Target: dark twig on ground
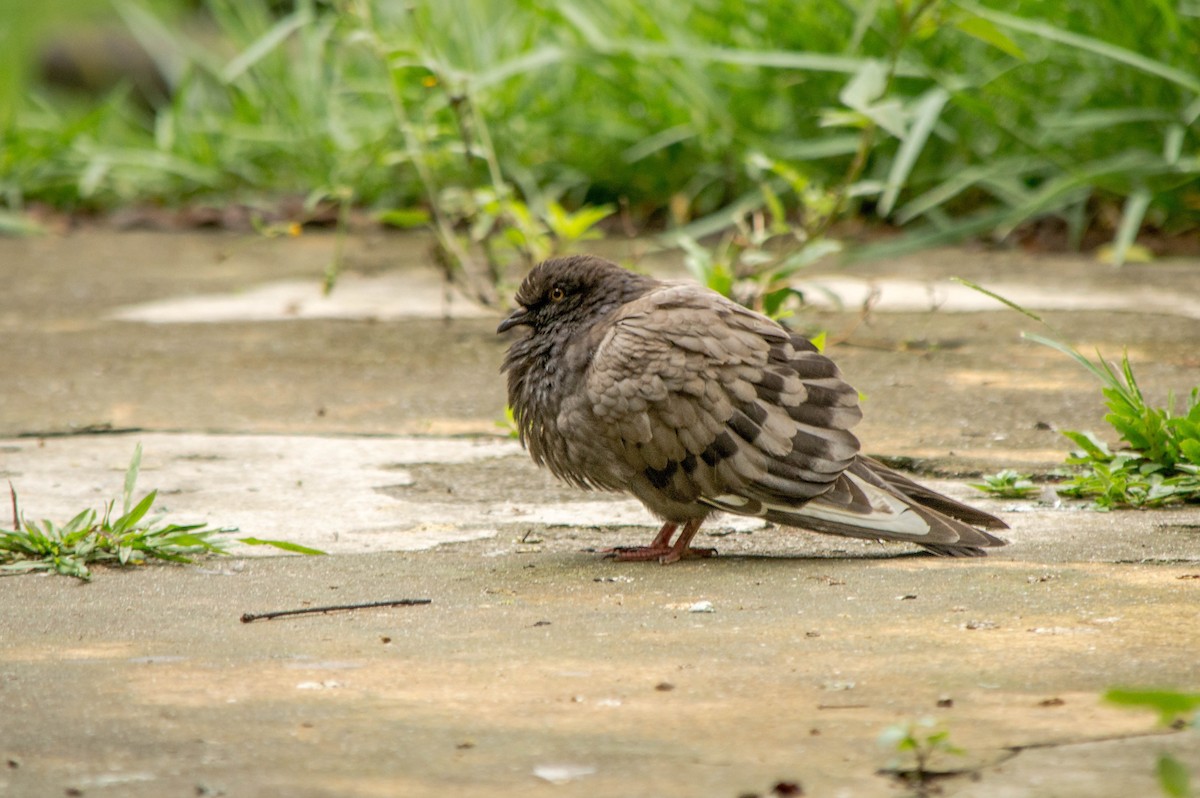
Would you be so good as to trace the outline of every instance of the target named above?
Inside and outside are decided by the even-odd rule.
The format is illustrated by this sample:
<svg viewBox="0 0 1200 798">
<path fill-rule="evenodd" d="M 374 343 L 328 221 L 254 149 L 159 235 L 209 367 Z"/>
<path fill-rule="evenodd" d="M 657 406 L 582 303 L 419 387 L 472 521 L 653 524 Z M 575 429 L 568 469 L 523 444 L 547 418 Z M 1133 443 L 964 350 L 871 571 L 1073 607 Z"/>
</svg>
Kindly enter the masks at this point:
<svg viewBox="0 0 1200 798">
<path fill-rule="evenodd" d="M 257 620 L 268 620 L 282 617 L 306 614 L 324 613 L 392 606 L 403 606 L 426 605 L 431 603 L 431 599 L 419 598 L 421 599 L 403 599 L 354 604 L 336 605 L 316 607 L 260 613 L 244 613 L 240 618 L 243 623 L 250 623 Z"/>
</svg>

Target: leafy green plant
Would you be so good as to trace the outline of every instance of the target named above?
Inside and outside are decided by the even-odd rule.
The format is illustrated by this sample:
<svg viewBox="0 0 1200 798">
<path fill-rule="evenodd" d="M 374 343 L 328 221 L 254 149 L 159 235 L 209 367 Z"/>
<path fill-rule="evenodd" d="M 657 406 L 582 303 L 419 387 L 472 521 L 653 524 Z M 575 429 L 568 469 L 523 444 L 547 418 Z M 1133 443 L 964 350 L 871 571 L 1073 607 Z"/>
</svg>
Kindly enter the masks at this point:
<svg viewBox="0 0 1200 798">
<path fill-rule="evenodd" d="M 20 511 L 16 491 L 10 486 L 13 516 L 13 529 L 0 529 L 0 571 L 15 573 L 50 571 L 87 581 L 91 579 L 90 563 L 105 563 L 123 566 L 155 560 L 186 563 L 199 554 L 227 554 L 223 545 L 213 540 L 214 535 L 236 531 L 229 528 L 210 528 L 203 524 L 182 525 L 163 523 L 161 516 L 146 518 L 157 497 L 157 491 L 152 491 L 134 504 L 133 495 L 141 463 L 142 447 L 138 444 L 125 475 L 121 515 L 113 517 L 114 501 L 107 502 L 101 514 L 93 509 L 84 510 L 63 525 L 48 520 L 28 521 Z M 283 541 L 264 541 L 248 538 L 241 541 L 253 545 L 263 544 L 303 554 L 322 554 L 316 550 Z"/>
<path fill-rule="evenodd" d="M 1114 452 L 1091 432 L 1063 431 L 1064 435 L 1079 447 L 1068 456 L 1066 464 L 1083 469 L 1067 483 L 1056 488 L 1062 495 L 1093 499 L 1096 509 L 1109 510 L 1120 507 L 1159 507 L 1171 503 L 1200 501 L 1200 385 L 1192 389 L 1182 414 L 1176 415 L 1174 394 L 1169 393 L 1166 408 L 1148 404 L 1135 378 L 1126 352 L 1118 370 L 1098 352 L 1094 362 L 1060 340 L 1031 333 L 1022 333 L 1022 337 L 1066 354 L 1100 381 L 1109 412 L 1104 418 L 1128 448 Z M 967 280 L 953 278 L 957 282 L 986 295 L 1042 324 L 1047 324 L 1041 317 L 1010 300 Z"/>
<path fill-rule="evenodd" d="M 1063 352 L 1082 365 L 1100 381 L 1109 412 L 1104 418 L 1129 448 L 1114 452 L 1091 433 L 1064 430 L 1064 435 L 1079 447 L 1067 459 L 1068 464 L 1081 467 L 1085 470 L 1057 490 L 1064 495 L 1093 499 L 1098 508 L 1107 510 L 1117 507 L 1157 507 L 1172 503 L 1200 501 L 1200 387 L 1193 388 L 1182 414 L 1176 415 L 1174 396 L 1169 394 L 1166 408 L 1149 405 L 1136 381 L 1127 353 L 1123 355 L 1119 371 L 1098 354 L 1095 363 L 1059 341 L 1028 333 L 1024 337 Z"/>
<path fill-rule="evenodd" d="M 957 774 L 958 770 L 946 770 L 941 762 L 949 756 L 961 756 L 966 752 L 951 742 L 949 731 L 934 718 L 924 717 L 914 721 L 910 721 L 889 726 L 882 731 L 878 739 L 879 746 L 893 753 L 893 758 L 883 771 L 902 780 L 915 789 L 920 796 L 926 794 L 930 783 L 942 776 Z"/>
<path fill-rule="evenodd" d="M 804 300 L 803 292 L 791 285 L 790 278 L 796 273 L 824 256 L 841 250 L 841 243 L 826 239 L 818 243 L 788 247 L 797 239 L 793 232 L 778 233 L 766 231 L 761 224 L 762 214 L 751 214 L 749 225 L 739 221 L 734 231 L 723 236 L 719 244 L 711 249 L 703 247 L 688 237 L 681 236 L 675 239 L 685 252 L 685 264 L 695 279 L 707 287 L 773 319 L 784 319 L 794 312 L 789 300 L 802 304 Z M 780 237 L 792 240 L 779 242 Z"/>
<path fill-rule="evenodd" d="M 114 562 L 123 565 L 143 563 L 148 558 L 187 563 L 192 556 L 205 553 L 224 553 L 224 548 L 209 539 L 227 529 L 206 529 L 204 524 L 187 525 L 163 524 L 157 519 L 145 519 L 158 494 L 153 490 L 135 504 L 132 499 L 141 460 L 141 448 L 139 444 L 126 473 L 120 517 L 112 518 L 114 502 L 108 502 L 101 514 L 93 509 L 84 510 L 65 524 L 58 525 L 49 520 L 28 521 L 20 513 L 16 491 L 10 487 L 13 509 L 13 529 L 0 531 L 0 568 L 12 572 L 47 570 L 87 580 L 92 576 L 86 564 L 94 562 Z"/>
<path fill-rule="evenodd" d="M 1004 469 L 994 474 L 982 476 L 983 482 L 968 483 L 971 487 L 999 498 L 1026 498 L 1041 493 L 1041 488 L 1032 482 L 1030 475 L 1021 473 L 1010 469 Z"/>
<path fill-rule="evenodd" d="M 13 24 L 0 29 L 7 69 L 0 69 L 0 175 L 0 206 L 17 214 L 36 201 L 71 210 L 144 203 L 242 201 L 270 206 L 281 196 L 304 196 L 308 210 L 331 205 L 428 212 L 445 243 L 458 229 L 452 216 L 436 220 L 444 188 L 491 189 L 498 200 L 517 199 L 545 218 L 544 196 L 569 209 L 618 204 L 634 225 L 673 226 L 695 239 L 724 231 L 755 210 L 778 219 L 754 159 L 804 165 L 810 198 L 789 191 L 786 180 L 773 175 L 770 184 L 789 222 L 820 241 L 831 229 L 811 226 L 812 196 L 832 199 L 831 220 L 853 213 L 902 225 L 906 233 L 855 250 L 860 257 L 884 256 L 974 236 L 1005 238 L 1024 225 L 1053 221 L 1071 246 L 1108 239 L 1117 264 L 1138 249 L 1137 234 L 1147 226 L 1168 235 L 1194 226 L 1200 83 L 1196 46 L 1200 21 L 1187 4 L 1102 1 L 1071 15 L 1049 0 L 1031 0 L 1006 9 L 963 0 L 853 0 L 833 6 L 719 1 L 682 5 L 661 0 L 594 0 L 566 3 L 497 3 L 486 0 L 420 0 L 400 5 L 370 0 L 299 1 L 282 6 L 269 0 L 205 0 L 190 4 L 119 0 L 115 13 L 159 62 L 170 87 L 169 101 L 151 111 L 137 106 L 126 89 L 82 101 L 21 83 L 47 9 L 14 10 Z"/>
<path fill-rule="evenodd" d="M 518 74 L 543 65 L 540 57 L 527 65 L 502 60 L 508 49 L 527 43 L 523 35 L 511 28 L 499 29 L 461 25 L 462 8 L 454 19 L 446 18 L 447 8 L 429 4 L 411 9 L 403 29 L 394 28 L 383 10 L 366 1 L 349 4 L 358 40 L 365 42 L 387 73 L 392 112 L 404 140 L 404 153 L 414 170 L 429 210 L 429 224 L 437 239 L 435 258 L 449 282 L 459 285 L 474 300 L 489 307 L 502 304 L 502 290 L 540 260 L 565 252 L 575 243 L 600 237 L 594 226 L 614 212 L 612 206 L 584 206 L 572 213 L 534 181 L 526 180 L 519 186 L 495 146 L 485 96 L 498 71 Z M 507 14 L 477 7 L 466 15 L 486 14 L 501 26 Z M 417 82 L 428 91 L 418 95 L 403 88 Z M 437 143 L 430 142 L 426 130 L 442 130 Z"/>
<path fill-rule="evenodd" d="M 804 302 L 804 294 L 790 283 L 795 274 L 827 256 L 842 251 L 842 242 L 826 237 L 825 232 L 841 204 L 840 195 L 816 184 L 802 168 L 755 152 L 747 159 L 747 168 L 757 182 L 760 207 L 732 217 L 732 224 L 713 247 L 702 247 L 691 235 L 681 232 L 674 236 L 673 243 L 684 249 L 686 266 L 697 281 L 709 288 L 773 319 L 781 319 L 792 315 L 792 305 Z M 799 222 L 791 222 L 785 200 L 789 198 L 801 204 L 803 216 Z M 697 232 L 705 232 L 702 224 Z"/>
<path fill-rule="evenodd" d="M 1200 693 L 1187 693 L 1178 691 L 1113 688 L 1105 693 L 1104 698 L 1107 702 L 1127 707 L 1147 709 L 1157 712 L 1161 725 L 1190 725 L 1194 731 L 1200 732 Z M 1156 763 L 1156 775 L 1163 794 L 1172 798 L 1191 798 L 1194 794 L 1187 766 L 1169 754 L 1161 753 Z"/>
</svg>

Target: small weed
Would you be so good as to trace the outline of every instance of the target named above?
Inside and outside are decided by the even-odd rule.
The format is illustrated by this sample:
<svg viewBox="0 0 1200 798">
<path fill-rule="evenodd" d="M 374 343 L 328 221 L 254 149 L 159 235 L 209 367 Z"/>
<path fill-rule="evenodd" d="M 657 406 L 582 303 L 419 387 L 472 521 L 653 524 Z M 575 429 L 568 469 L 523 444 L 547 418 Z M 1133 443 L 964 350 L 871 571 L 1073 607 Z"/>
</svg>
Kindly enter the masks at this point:
<svg viewBox="0 0 1200 798">
<path fill-rule="evenodd" d="M 1093 499 L 1096 509 L 1107 510 L 1123 507 L 1152 508 L 1180 502 L 1200 502 L 1200 386 L 1193 387 L 1181 414 L 1176 414 L 1174 394 L 1169 394 L 1166 408 L 1148 404 L 1135 378 L 1127 353 L 1123 355 L 1119 369 L 1099 355 L 1094 362 L 1059 339 L 1024 332 L 1021 337 L 1059 351 L 1076 361 L 1100 382 L 1109 412 L 1104 418 L 1128 448 L 1115 451 L 1090 432 L 1064 431 L 1063 435 L 1079 447 L 1067 457 L 1066 464 L 1083 469 L 1056 490 L 1069 497 Z M 956 278 L 957 282 L 985 294 L 1040 323 L 1047 323 L 1040 317 L 1011 301 L 968 281 Z"/>
<path fill-rule="evenodd" d="M 967 483 L 972 487 L 998 498 L 1012 498 L 1019 499 L 1037 495 L 1042 489 L 1031 481 L 1030 476 L 1010 469 L 1006 469 L 990 475 L 984 475 L 982 483 Z"/>
<path fill-rule="evenodd" d="M 17 494 L 10 484 L 13 512 L 13 529 L 0 531 L 0 568 L 9 572 L 51 571 L 85 580 L 92 578 L 87 563 L 114 561 L 121 565 L 144 563 L 149 558 L 188 563 L 191 556 L 207 553 L 224 553 L 224 548 L 210 540 L 213 535 L 231 530 L 205 528 L 204 524 L 188 525 L 160 524 L 157 519 L 143 520 L 157 497 L 157 491 L 152 491 L 134 505 L 132 497 L 140 465 L 142 450 L 138 445 L 125 476 L 122 511 L 120 517 L 112 518 L 114 502 L 106 504 L 102 516 L 93 509 L 84 510 L 62 526 L 49 520 L 27 521 L 19 511 Z"/>
<path fill-rule="evenodd" d="M 514 412 L 511 406 L 506 404 L 504 410 L 504 417 L 495 421 L 495 426 L 504 432 L 507 437 L 511 439 L 518 439 L 520 436 L 519 428 L 516 422 Z"/>
<path fill-rule="evenodd" d="M 1159 716 L 1159 722 L 1164 725 L 1189 724 L 1195 731 L 1200 732 L 1200 693 L 1188 693 L 1166 690 L 1139 690 L 1114 688 L 1105 692 L 1104 699 L 1110 703 L 1135 708 L 1142 708 L 1156 711 Z M 1169 754 L 1162 753 L 1156 762 L 1156 773 L 1162 793 L 1170 798 L 1190 798 L 1196 794 L 1191 787 L 1189 770 L 1184 764 Z"/>
<path fill-rule="evenodd" d="M 1108 510 L 1120 507 L 1159 507 L 1170 503 L 1200 501 L 1200 387 L 1193 388 L 1183 413 L 1176 415 L 1174 397 L 1170 394 L 1166 408 L 1148 405 L 1138 385 L 1126 353 L 1122 358 L 1120 371 L 1097 354 L 1097 361 L 1093 362 L 1059 341 L 1025 333 L 1027 339 L 1052 347 L 1070 356 L 1099 379 L 1109 412 L 1104 418 L 1129 448 L 1115 452 L 1091 433 L 1064 430 L 1064 435 L 1079 447 L 1067 459 L 1067 463 L 1085 469 L 1057 490 L 1065 496 L 1093 499 L 1098 509 Z"/>
<path fill-rule="evenodd" d="M 1084 467 L 1084 473 L 1077 475 L 1058 491 L 1068 496 L 1092 498 L 1100 510 L 1121 507 L 1157 507 L 1172 503 L 1200 501 L 1200 387 L 1193 388 L 1183 413 L 1176 415 L 1174 396 L 1169 394 L 1166 408 L 1152 406 L 1147 403 L 1136 381 L 1127 355 L 1123 356 L 1119 375 L 1113 366 L 1098 356 L 1098 365 L 1055 341 L 1027 335 L 1030 339 L 1051 346 L 1072 356 L 1101 381 L 1109 412 L 1104 418 L 1130 448 L 1114 452 L 1091 433 L 1068 431 L 1062 433 L 1079 447 L 1067 459 L 1067 464 Z"/>
<path fill-rule="evenodd" d="M 84 510 L 62 526 L 49 520 L 28 521 L 20 513 L 16 491 L 10 486 L 13 514 L 13 529 L 0 529 L 0 571 L 11 573 L 50 571 L 88 581 L 91 577 L 88 563 L 143 564 L 150 559 L 186 563 L 196 556 L 206 554 L 227 554 L 225 548 L 212 540 L 214 535 L 235 531 L 231 528 L 209 528 L 204 524 L 183 525 L 162 523 L 161 517 L 146 518 L 157 496 L 157 491 L 152 491 L 134 504 L 133 494 L 141 464 L 142 449 L 139 443 L 126 472 L 120 517 L 112 518 L 115 501 L 108 502 L 101 514 L 93 509 Z M 269 545 L 285 550 L 307 554 L 318 554 L 322 552 L 282 541 L 264 541 L 248 538 L 241 541 L 253 545 Z"/>
<path fill-rule="evenodd" d="M 949 775 L 957 775 L 958 771 L 939 768 L 937 763 L 949 756 L 962 756 L 965 752 L 950 741 L 950 732 L 931 717 L 925 717 L 915 721 L 910 721 L 886 727 L 878 738 L 879 746 L 894 753 L 893 758 L 883 772 L 904 781 L 920 795 L 928 794 L 931 783 L 938 778 Z"/>
</svg>

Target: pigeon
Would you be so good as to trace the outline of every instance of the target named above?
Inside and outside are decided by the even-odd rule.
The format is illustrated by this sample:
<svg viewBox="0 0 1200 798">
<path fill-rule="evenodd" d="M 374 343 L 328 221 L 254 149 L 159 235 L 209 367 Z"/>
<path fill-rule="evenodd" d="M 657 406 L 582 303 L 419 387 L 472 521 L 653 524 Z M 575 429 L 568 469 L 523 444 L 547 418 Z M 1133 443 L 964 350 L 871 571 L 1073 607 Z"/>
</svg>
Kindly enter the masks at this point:
<svg viewBox="0 0 1200 798">
<path fill-rule="evenodd" d="M 716 553 L 690 545 L 704 521 L 716 512 L 758 517 L 779 525 L 856 538 L 914 543 L 939 556 L 978 556 L 1007 542 L 983 530 L 1008 528 L 1002 520 L 926 488 L 860 452 L 860 442 L 850 430 L 862 418 L 857 391 L 845 382 L 837 366 L 806 338 L 753 311 L 694 283 L 662 281 L 627 270 L 601 258 L 584 255 L 545 260 L 530 271 L 515 295 L 515 309 L 498 325 L 498 334 L 523 326 L 528 332 L 511 344 L 503 362 L 508 398 L 521 442 L 536 463 L 577 488 L 630 493 L 665 523 L 650 545 L 609 550 L 617 559 L 672 562 Z"/>
</svg>

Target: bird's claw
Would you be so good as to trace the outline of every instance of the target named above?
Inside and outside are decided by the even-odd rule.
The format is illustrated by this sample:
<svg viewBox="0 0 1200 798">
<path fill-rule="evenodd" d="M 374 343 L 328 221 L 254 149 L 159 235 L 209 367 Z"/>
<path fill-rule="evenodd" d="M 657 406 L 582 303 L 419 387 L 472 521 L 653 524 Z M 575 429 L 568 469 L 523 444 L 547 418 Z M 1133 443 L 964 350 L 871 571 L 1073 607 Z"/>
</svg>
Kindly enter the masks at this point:
<svg viewBox="0 0 1200 798">
<path fill-rule="evenodd" d="M 619 562 L 649 561 L 656 560 L 665 565 L 684 559 L 700 559 L 714 557 L 718 551 L 714 548 L 696 548 L 688 547 L 678 551 L 671 547 L 637 546 L 621 546 L 604 550 L 600 553 Z"/>
</svg>

